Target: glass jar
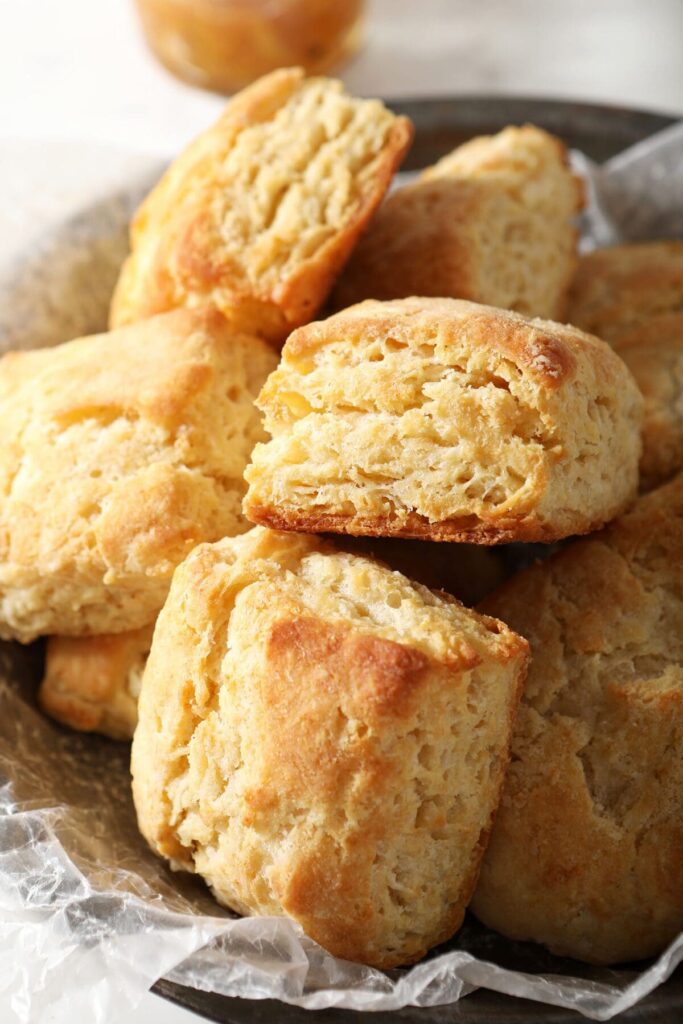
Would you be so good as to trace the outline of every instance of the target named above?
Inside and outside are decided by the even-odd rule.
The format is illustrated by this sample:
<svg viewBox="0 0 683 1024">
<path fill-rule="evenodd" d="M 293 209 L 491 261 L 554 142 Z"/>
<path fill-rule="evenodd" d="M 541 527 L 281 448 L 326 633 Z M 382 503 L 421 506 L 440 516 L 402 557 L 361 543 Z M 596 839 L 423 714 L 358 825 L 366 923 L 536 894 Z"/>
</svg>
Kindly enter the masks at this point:
<svg viewBox="0 0 683 1024">
<path fill-rule="evenodd" d="M 355 51 L 359 42 L 365 0 L 135 0 L 149 46 L 162 63 L 177 76 L 195 85 L 223 93 L 235 92 L 262 75 L 278 67 L 300 65 L 310 73 L 321 73 L 340 63 Z"/>
</svg>

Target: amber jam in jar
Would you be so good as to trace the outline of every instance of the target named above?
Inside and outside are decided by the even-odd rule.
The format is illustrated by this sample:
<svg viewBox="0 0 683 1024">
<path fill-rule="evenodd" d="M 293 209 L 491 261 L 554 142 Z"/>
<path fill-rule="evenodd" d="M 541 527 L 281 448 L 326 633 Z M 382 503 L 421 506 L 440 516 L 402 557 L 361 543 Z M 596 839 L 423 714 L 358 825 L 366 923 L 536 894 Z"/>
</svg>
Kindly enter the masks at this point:
<svg viewBox="0 0 683 1024">
<path fill-rule="evenodd" d="M 153 52 L 170 71 L 192 84 L 223 93 L 233 93 L 276 67 L 301 65 L 310 73 L 324 72 L 339 64 L 356 50 L 360 40 L 364 0 L 136 0 L 146 38 Z"/>
</svg>

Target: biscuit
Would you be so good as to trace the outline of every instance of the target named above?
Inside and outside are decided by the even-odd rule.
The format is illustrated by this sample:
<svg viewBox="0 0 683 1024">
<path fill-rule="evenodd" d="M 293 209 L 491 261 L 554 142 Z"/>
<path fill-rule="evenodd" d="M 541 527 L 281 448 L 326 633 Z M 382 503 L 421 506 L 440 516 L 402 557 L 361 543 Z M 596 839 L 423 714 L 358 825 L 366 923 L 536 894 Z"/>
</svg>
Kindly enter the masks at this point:
<svg viewBox="0 0 683 1024">
<path fill-rule="evenodd" d="M 640 449 L 641 398 L 628 370 L 607 344 L 572 328 L 454 299 L 414 298 L 384 303 L 369 301 L 294 332 L 283 350 L 280 366 L 268 379 L 258 400 L 271 441 L 256 446 L 245 475 L 249 485 L 244 508 L 248 519 L 274 528 L 475 542 L 548 541 L 597 528 L 622 510 L 636 492 Z"/>
<path fill-rule="evenodd" d="M 559 140 L 534 126 L 509 127 L 495 136 L 472 139 L 426 170 L 417 181 L 395 191 L 381 206 L 342 274 L 333 295 L 334 308 L 342 308 L 367 298 L 392 299 L 414 295 L 455 297 L 555 320 L 564 318 L 567 291 L 576 267 L 576 231 L 572 222 L 583 203 L 583 187 L 568 167 L 566 149 Z"/>
<path fill-rule="evenodd" d="M 45 672 L 38 695 L 38 702 L 45 712 L 63 724 L 77 730 L 98 732 L 117 740 L 131 740 L 137 723 L 137 706 L 142 676 L 152 640 L 153 624 L 136 631 L 92 637 L 51 637 L 47 644 Z"/>
<path fill-rule="evenodd" d="M 683 465 L 683 410 L 679 401 L 683 382 L 683 242 L 655 242 L 620 246 L 594 252 L 582 258 L 572 294 L 569 316 L 572 322 L 607 339 L 629 367 L 644 397 L 643 452 L 641 460 L 641 490 L 649 490 L 671 478 Z"/>
<path fill-rule="evenodd" d="M 123 268 L 112 303 L 111 324 L 116 326 L 179 306 L 214 305 L 236 327 L 280 345 L 293 328 L 314 318 L 361 233 L 382 198 L 413 136 L 409 120 L 392 115 L 379 100 L 358 100 L 345 94 L 340 82 L 322 78 L 305 79 L 300 68 L 274 71 L 235 97 L 217 123 L 203 134 L 177 159 L 141 207 L 130 230 L 132 254 Z"/>
<path fill-rule="evenodd" d="M 179 310 L 115 332 L 26 353 L 10 353 L 0 360 L 0 638 L 29 641 L 40 635 L 97 635 L 138 629 L 154 620 L 166 597 L 173 570 L 195 544 L 245 529 L 239 506 L 244 492 L 243 471 L 254 443 L 264 435 L 253 398 L 277 360 L 269 347 L 259 339 L 235 334 L 217 312 Z"/>
<path fill-rule="evenodd" d="M 140 828 L 153 849 L 179 867 L 203 875 L 219 901 L 241 913 L 288 915 L 332 954 L 384 968 L 413 961 L 458 929 L 475 880 L 505 772 L 508 739 L 527 659 L 527 644 L 496 620 L 480 616 L 369 559 L 339 552 L 320 539 L 257 529 L 241 537 L 198 547 L 176 572 L 167 602 L 159 618 L 143 682 L 132 754 L 133 790 Z"/>
<path fill-rule="evenodd" d="M 683 241 L 661 241 L 646 243 L 623 245 L 597 250 L 582 257 L 570 292 L 568 312 L 569 321 L 584 330 L 610 341 L 623 331 L 642 324 L 653 316 L 683 311 Z"/>
<path fill-rule="evenodd" d="M 483 606 L 530 640 L 532 659 L 513 739 L 513 753 L 496 822 L 472 906 L 482 922 L 511 938 L 536 940 L 556 953 L 603 965 L 657 955 L 683 928 L 683 547 L 683 478 L 679 476 L 669 485 L 641 499 L 631 511 L 600 534 L 577 543 L 509 582 Z"/>
<path fill-rule="evenodd" d="M 644 415 L 642 432 L 643 448 L 640 464 L 640 486 L 643 491 L 650 490 L 669 479 L 683 467 L 683 408 L 680 403 L 683 392 L 683 312 L 656 315 L 642 324 L 626 329 L 612 340 L 613 347 L 629 368 L 644 397 Z"/>
</svg>

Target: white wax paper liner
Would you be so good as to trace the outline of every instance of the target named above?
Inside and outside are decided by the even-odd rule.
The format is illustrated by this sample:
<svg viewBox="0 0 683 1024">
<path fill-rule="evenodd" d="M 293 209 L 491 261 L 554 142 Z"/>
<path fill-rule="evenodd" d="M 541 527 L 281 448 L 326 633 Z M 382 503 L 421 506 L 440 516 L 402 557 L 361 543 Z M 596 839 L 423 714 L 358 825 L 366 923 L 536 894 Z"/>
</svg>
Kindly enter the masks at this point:
<svg viewBox="0 0 683 1024">
<path fill-rule="evenodd" d="M 386 973 L 332 957 L 304 935 L 298 926 L 283 918 L 236 918 L 220 910 L 197 880 L 173 874 L 146 849 L 136 830 L 129 789 L 126 747 L 98 738 L 76 736 L 48 722 L 35 709 L 32 695 L 38 671 L 35 652 L 0 643 L 0 1000 L 2 1024 L 65 1024 L 79 1018 L 102 1024 L 120 1021 L 160 977 L 210 992 L 253 999 L 274 998 L 310 1009 L 333 1007 L 370 1011 L 450 1004 L 478 986 L 570 1009 L 594 1020 L 608 1020 L 635 1004 L 667 978 L 683 958 L 683 934 L 644 972 L 593 969 L 558 961 L 558 973 L 531 973 L 494 962 L 505 941 L 491 937 L 491 957 L 478 957 L 461 945 L 408 969 Z M 578 153 L 572 159 L 589 181 L 589 207 L 583 219 L 583 247 L 650 238 L 683 237 L 683 123 L 637 145 L 600 168 Z M 49 242 L 9 282 L 0 282 L 0 294 L 24 311 L 14 322 L 8 305 L 0 317 L 4 334 L 16 348 L 55 342 L 55 323 L 78 321 L 79 313 L 60 308 L 60 295 L 52 295 L 36 322 L 36 282 L 55 261 Z M 99 224 L 100 269 L 109 284 L 114 260 L 120 259 L 123 217 L 129 213 L 130 201 L 117 195 L 111 205 L 74 224 L 72 250 L 61 251 L 59 280 L 82 280 L 83 247 Z M 87 320 L 94 318 L 107 288 L 96 281 L 87 298 Z M 539 949 L 539 964 L 548 964 L 549 956 Z M 78 302 L 77 290 L 70 289 L 69 303 Z M 78 269 L 69 279 L 71 260 Z"/>
</svg>

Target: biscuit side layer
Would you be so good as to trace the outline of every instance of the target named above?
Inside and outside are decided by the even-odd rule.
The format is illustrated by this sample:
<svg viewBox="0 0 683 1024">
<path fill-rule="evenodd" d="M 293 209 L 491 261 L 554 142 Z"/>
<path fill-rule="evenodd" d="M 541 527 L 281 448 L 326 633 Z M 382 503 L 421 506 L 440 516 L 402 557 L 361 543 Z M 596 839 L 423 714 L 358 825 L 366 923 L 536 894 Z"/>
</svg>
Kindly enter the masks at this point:
<svg viewBox="0 0 683 1024">
<path fill-rule="evenodd" d="M 665 482 L 683 467 L 683 408 L 681 402 L 683 391 L 683 242 L 670 241 L 617 246 L 593 252 L 582 257 L 572 289 L 569 316 L 572 322 L 605 338 L 626 362 L 644 396 L 643 451 L 641 462 L 641 490 L 647 491 Z"/>
<path fill-rule="evenodd" d="M 661 241 L 610 247 L 598 250 L 582 256 L 570 292 L 568 318 L 574 324 L 609 341 L 617 337 L 621 332 L 641 325 L 654 316 L 683 312 L 683 241 Z"/>
<path fill-rule="evenodd" d="M 540 941 L 557 953 L 596 963 L 626 962 L 658 954 L 683 928 L 683 605 L 683 478 L 638 501 L 634 509 L 598 536 L 583 540 L 506 584 L 484 606 L 530 639 L 532 661 L 515 729 L 511 761 L 496 824 L 472 907 L 483 922 L 510 937 Z"/>
</svg>

